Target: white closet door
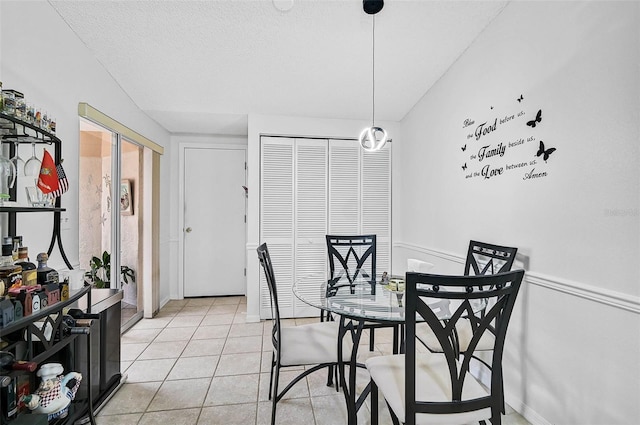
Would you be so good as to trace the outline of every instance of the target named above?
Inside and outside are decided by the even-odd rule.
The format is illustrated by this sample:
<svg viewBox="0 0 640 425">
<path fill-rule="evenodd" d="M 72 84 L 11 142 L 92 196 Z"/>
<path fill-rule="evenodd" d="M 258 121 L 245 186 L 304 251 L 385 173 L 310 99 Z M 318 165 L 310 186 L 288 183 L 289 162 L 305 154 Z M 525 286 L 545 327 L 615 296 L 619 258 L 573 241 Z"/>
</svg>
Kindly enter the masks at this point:
<svg viewBox="0 0 640 425">
<path fill-rule="evenodd" d="M 362 234 L 377 234 L 376 273 L 379 278 L 384 271 L 391 272 L 391 161 L 391 150 L 388 143 L 382 150 L 375 152 L 368 152 L 362 151 L 362 167 L 361 174 L 362 182 L 361 187 L 362 205 L 361 224 Z"/>
<path fill-rule="evenodd" d="M 302 281 L 311 274 L 315 275 L 325 273 L 327 268 L 327 259 L 325 239 L 327 224 L 327 161 L 328 141 L 320 139 L 296 139 L 295 146 L 295 166 L 294 175 L 295 195 L 294 199 L 295 209 L 295 281 Z M 294 297 L 294 317 L 300 317 L 319 316 L 319 310 Z M 320 300 L 320 280 L 308 281 L 310 285 L 298 289 L 310 299 Z"/>
<path fill-rule="evenodd" d="M 357 142 L 346 140 L 331 140 L 329 146 L 329 219 L 328 234 L 343 235 L 355 235 L 360 234 L 360 197 L 361 147 Z"/>
<path fill-rule="evenodd" d="M 293 184 L 294 168 L 294 139 L 286 138 L 262 137 L 261 172 L 261 215 L 260 240 L 267 243 L 274 267 L 280 309 L 282 316 L 287 317 L 293 315 L 293 295 L 292 290 L 294 271 L 294 188 Z M 269 293 L 262 269 L 260 275 L 260 309 L 262 318 L 271 318 L 271 306 Z"/>
</svg>

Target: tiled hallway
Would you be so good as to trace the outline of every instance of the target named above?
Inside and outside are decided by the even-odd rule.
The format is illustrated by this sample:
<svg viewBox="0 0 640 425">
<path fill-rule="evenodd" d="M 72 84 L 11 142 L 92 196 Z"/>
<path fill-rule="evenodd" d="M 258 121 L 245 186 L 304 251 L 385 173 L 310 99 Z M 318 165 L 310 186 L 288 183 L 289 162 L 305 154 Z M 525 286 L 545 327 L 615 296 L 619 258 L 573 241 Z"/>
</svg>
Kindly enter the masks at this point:
<svg viewBox="0 0 640 425">
<path fill-rule="evenodd" d="M 245 323 L 246 299 L 242 297 L 220 297 L 170 301 L 154 319 L 143 319 L 122 336 L 122 372 L 128 376 L 126 382 L 100 412 L 97 419 L 99 425 L 254 425 L 270 424 L 271 403 L 268 399 L 269 365 L 271 359 L 270 322 Z M 346 424 L 346 409 L 343 395 L 326 386 L 326 372 L 322 369 L 296 385 L 278 405 L 277 424 L 338 425 Z M 365 344 L 359 351 L 361 357 L 391 352 L 390 335 L 383 330 L 376 330 L 376 352 L 370 354 Z M 505 425 L 525 425 L 529 423 L 511 409 L 503 419 Z M 359 424 L 369 424 L 369 410 L 365 406 L 359 413 Z M 295 373 L 286 370 L 281 375 L 281 389 Z M 358 369 L 360 386 L 367 383 L 366 371 Z M 315 319 L 289 320 L 286 326 L 319 320 Z M 391 424 L 388 413 L 381 413 L 381 424 Z M 368 337 L 363 335 L 362 342 L 368 344 Z"/>
</svg>

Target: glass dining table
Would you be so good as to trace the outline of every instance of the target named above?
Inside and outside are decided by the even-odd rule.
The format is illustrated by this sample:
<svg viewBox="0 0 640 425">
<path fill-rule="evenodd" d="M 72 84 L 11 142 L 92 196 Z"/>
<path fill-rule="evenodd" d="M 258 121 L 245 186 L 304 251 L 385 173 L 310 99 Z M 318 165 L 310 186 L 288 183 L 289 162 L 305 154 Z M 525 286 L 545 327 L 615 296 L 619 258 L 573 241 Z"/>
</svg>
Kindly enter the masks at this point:
<svg viewBox="0 0 640 425">
<path fill-rule="evenodd" d="M 294 295 L 304 303 L 339 316 L 339 331 L 337 344 L 339 377 L 347 405 L 348 417 L 348 425 L 357 424 L 357 413 L 370 391 L 369 383 L 356 399 L 356 368 L 364 366 L 357 363 L 357 349 L 363 329 L 368 323 L 394 325 L 393 353 L 403 352 L 405 315 L 404 300 L 404 291 L 397 291 L 398 287 L 369 280 L 360 276 L 354 279 L 345 274 L 329 280 L 326 272 L 304 276 L 296 280 L 293 287 Z M 451 300 L 435 300 L 428 306 L 443 320 L 447 319 L 455 308 L 449 309 Z M 345 365 L 343 361 L 344 339 L 347 334 L 351 336 L 353 344 L 349 365 L 349 378 L 345 378 Z M 390 282 L 397 281 L 404 278 L 391 277 Z M 473 310 L 484 308 L 482 305 L 476 305 Z"/>
</svg>

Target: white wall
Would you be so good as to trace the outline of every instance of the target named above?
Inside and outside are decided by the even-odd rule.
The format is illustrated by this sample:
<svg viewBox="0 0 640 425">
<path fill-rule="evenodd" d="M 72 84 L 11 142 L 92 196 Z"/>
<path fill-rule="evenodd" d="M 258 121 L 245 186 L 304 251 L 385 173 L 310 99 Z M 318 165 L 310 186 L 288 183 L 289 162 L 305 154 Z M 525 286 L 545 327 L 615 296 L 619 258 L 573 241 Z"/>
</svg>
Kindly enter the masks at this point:
<svg viewBox="0 0 640 425">
<path fill-rule="evenodd" d="M 57 118 L 57 135 L 63 142 L 62 153 L 65 171 L 71 182 L 70 190 L 62 196 L 62 206 L 67 209 L 66 215 L 70 220 L 61 233 L 65 251 L 74 268 L 78 266 L 78 226 L 78 190 L 78 147 L 79 135 L 78 102 L 85 102 L 162 146 L 167 147 L 169 143 L 169 134 L 141 111 L 121 89 L 47 2 L 39 1 L 0 1 L 1 62 L 0 67 L 0 78 L 5 88 L 13 88 L 23 92 L 26 100 L 44 108 Z M 31 255 L 46 250 L 49 244 L 53 219 L 52 213 L 19 214 L 18 228 L 30 250 Z M 161 264 L 168 264 L 169 202 L 168 195 L 162 198 L 160 246 Z M 168 274 L 161 270 L 161 298 L 168 298 L 169 289 Z M 58 269 L 67 268 L 55 249 L 51 256 L 50 265 Z M 161 179 L 161 193 L 168 193 L 169 173 L 164 172 Z M 161 160 L 161 168 L 169 170 L 170 154 L 168 148 Z M 25 155 L 28 151 L 24 146 L 21 150 Z"/>
<path fill-rule="evenodd" d="M 510 326 L 505 357 L 506 400 L 535 424 L 640 424 L 640 268 L 640 223 L 639 124 L 640 3 L 634 2 L 511 2 L 402 121 L 404 141 L 393 149 L 403 184 L 395 185 L 394 224 L 394 268 L 399 271 L 409 255 L 435 262 L 437 272 L 462 272 L 462 258 L 471 239 L 519 247 L 528 275 Z M 523 111 L 525 115 L 498 125 L 496 131 L 477 140 L 467 137 L 479 123 Z M 525 168 L 508 170 L 493 179 L 464 178 L 488 163 L 494 168 L 523 161 L 529 163 Z M 504 155 L 481 162 L 470 157 L 486 145 L 496 146 L 500 143 L 508 145 Z M 555 150 L 546 161 L 536 156 L 540 139 Z M 531 168 L 547 173 L 546 178 L 524 179 Z M 534 128 L 525 123 L 534 119 L 538 108 L 543 110 L 541 122 Z M 532 141 L 508 147 L 520 138 L 535 137 Z M 472 127 L 462 128 L 465 118 L 476 121 Z"/>
<path fill-rule="evenodd" d="M 260 243 L 259 221 L 260 215 L 260 135 L 271 135 L 297 137 L 314 137 L 344 139 L 352 139 L 358 137 L 363 128 L 370 126 L 370 122 L 362 121 L 281 116 L 273 116 L 254 114 L 249 114 L 248 135 L 247 165 L 248 169 L 247 180 L 249 189 L 247 223 L 247 321 L 256 321 L 260 320 L 259 309 L 259 281 L 261 272 L 257 256 L 256 250 Z M 386 129 L 393 142 L 392 147 L 395 152 L 395 146 L 402 143 L 402 135 L 399 123 L 378 121 L 375 123 Z M 392 170 L 397 167 L 397 162 L 392 153 Z M 392 194 L 395 193 L 396 183 L 392 176 Z M 392 229 L 396 222 L 392 215 Z M 392 205 L 395 199 L 392 195 Z"/>
</svg>

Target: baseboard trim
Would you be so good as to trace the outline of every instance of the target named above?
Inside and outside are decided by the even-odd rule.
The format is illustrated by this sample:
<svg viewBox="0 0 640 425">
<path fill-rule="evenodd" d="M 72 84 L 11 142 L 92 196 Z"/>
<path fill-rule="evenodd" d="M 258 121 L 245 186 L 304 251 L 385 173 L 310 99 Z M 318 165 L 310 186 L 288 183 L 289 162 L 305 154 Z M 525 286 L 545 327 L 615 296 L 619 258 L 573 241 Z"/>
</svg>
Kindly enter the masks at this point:
<svg viewBox="0 0 640 425">
<path fill-rule="evenodd" d="M 530 284 L 571 295 L 634 313 L 640 314 L 640 297 L 605 289 L 582 283 L 545 275 L 535 272 L 527 271 L 525 277 L 525 281 Z M 424 247 L 413 244 L 401 242 L 397 242 L 393 244 L 393 248 L 399 248 L 440 258 L 460 264 L 464 264 L 464 257 L 438 250 Z"/>
</svg>

